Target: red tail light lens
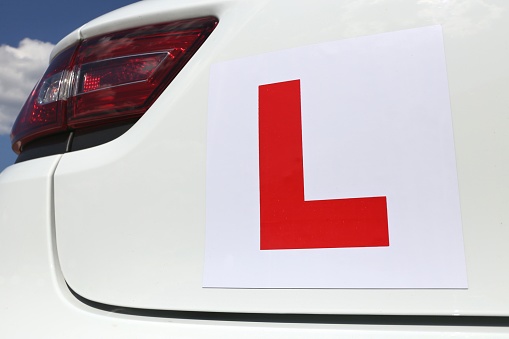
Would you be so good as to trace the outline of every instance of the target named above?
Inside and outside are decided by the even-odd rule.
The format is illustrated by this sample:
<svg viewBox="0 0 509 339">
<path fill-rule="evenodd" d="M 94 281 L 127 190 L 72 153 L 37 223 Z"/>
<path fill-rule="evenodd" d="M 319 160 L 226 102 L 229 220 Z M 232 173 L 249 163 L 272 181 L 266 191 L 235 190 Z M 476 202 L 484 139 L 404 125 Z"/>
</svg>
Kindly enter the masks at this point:
<svg viewBox="0 0 509 339">
<path fill-rule="evenodd" d="M 85 127 L 93 127 L 139 117 L 145 112 L 174 78 L 210 34 L 217 24 L 217 18 L 207 17 L 136 28 L 86 39 L 61 53 L 54 59 L 26 102 L 14 124 L 11 134 L 12 148 L 18 154 L 27 143 L 41 137 L 69 130 L 79 129 Z"/>
</svg>

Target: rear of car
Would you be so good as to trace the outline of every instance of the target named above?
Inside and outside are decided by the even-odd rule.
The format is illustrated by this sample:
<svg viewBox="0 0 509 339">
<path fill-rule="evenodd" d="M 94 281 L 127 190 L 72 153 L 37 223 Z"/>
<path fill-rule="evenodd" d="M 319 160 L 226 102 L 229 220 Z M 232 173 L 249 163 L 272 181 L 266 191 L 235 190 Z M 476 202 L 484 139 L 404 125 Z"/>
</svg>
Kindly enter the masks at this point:
<svg viewBox="0 0 509 339">
<path fill-rule="evenodd" d="M 19 154 L 17 163 L 0 173 L 0 330 L 3 338 L 509 338 L 509 3 L 480 1 L 280 1 L 192 0 L 192 1 L 142 0 L 91 21 L 66 37 L 55 48 L 47 71 L 28 99 L 12 130 L 13 149 Z M 277 217 L 265 217 L 264 206 L 278 204 L 279 192 L 303 184 L 306 200 L 332 201 L 337 186 L 341 188 L 354 180 L 338 181 L 336 168 L 350 167 L 362 174 L 356 186 L 366 190 L 345 194 L 356 207 L 345 207 L 339 215 L 342 224 L 352 222 L 343 216 L 354 208 L 370 215 L 367 222 L 357 220 L 350 233 L 340 235 L 336 243 L 334 226 L 310 237 L 300 220 L 310 216 L 315 221 L 322 206 L 299 218 L 299 231 L 276 233 L 286 224 Z M 314 149 L 343 154 L 364 164 L 368 170 L 332 162 L 327 166 L 309 166 Z M 339 132 L 345 120 L 326 119 L 354 110 L 363 119 L 346 121 L 353 126 Z M 311 200 L 309 176 L 314 170 L 325 182 Z M 277 152 L 275 146 L 296 137 L 301 148 Z M 276 186 L 294 175 L 293 166 L 301 166 L 297 185 Z M 272 165 L 291 168 L 281 179 L 271 177 Z M 336 148 L 337 134 L 351 137 L 345 151 Z M 274 122 L 280 111 L 294 110 L 303 122 L 287 115 Z M 274 130 L 296 131 L 280 135 L 280 139 L 265 142 Z M 322 126 L 313 132 L 313 117 L 324 112 Z M 381 156 L 377 145 L 389 145 Z M 324 135 L 323 145 L 312 142 Z"/>
</svg>

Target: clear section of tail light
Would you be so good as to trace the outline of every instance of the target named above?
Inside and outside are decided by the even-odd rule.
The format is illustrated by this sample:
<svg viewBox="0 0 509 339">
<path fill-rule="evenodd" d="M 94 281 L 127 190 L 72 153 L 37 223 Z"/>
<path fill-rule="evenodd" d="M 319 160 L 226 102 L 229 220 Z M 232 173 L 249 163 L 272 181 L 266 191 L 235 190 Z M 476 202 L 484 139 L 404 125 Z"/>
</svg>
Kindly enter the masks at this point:
<svg viewBox="0 0 509 339">
<path fill-rule="evenodd" d="M 78 89 L 77 94 L 86 93 L 92 91 L 105 89 L 109 87 L 132 84 L 137 82 L 148 81 L 155 70 L 163 61 L 168 54 L 167 52 L 152 54 L 131 56 L 90 63 L 82 66 L 80 72 Z"/>
<path fill-rule="evenodd" d="M 61 83 L 64 76 L 64 72 L 60 72 L 53 75 L 49 78 L 44 80 L 40 88 L 37 100 L 37 104 L 41 105 L 45 105 L 59 100 L 64 99 L 60 94 L 61 88 Z"/>
<path fill-rule="evenodd" d="M 145 112 L 174 78 L 213 30 L 218 22 L 215 17 L 205 17 L 162 24 L 145 26 L 86 39 L 61 53 L 53 60 L 48 69 L 34 89 L 21 111 L 12 129 L 11 139 L 15 153 L 22 151 L 23 146 L 37 138 L 65 131 L 89 127 L 97 127 L 139 117 Z"/>
<path fill-rule="evenodd" d="M 50 65 L 39 82 L 34 88 L 21 110 L 13 126 L 11 133 L 11 138 L 13 150 L 18 153 L 23 145 L 30 141 L 45 135 L 53 134 L 67 130 L 65 118 L 66 112 L 66 93 L 68 89 L 66 78 L 68 77 L 68 71 L 73 64 L 73 57 L 76 47 L 76 45 L 64 51 L 57 56 Z"/>
</svg>

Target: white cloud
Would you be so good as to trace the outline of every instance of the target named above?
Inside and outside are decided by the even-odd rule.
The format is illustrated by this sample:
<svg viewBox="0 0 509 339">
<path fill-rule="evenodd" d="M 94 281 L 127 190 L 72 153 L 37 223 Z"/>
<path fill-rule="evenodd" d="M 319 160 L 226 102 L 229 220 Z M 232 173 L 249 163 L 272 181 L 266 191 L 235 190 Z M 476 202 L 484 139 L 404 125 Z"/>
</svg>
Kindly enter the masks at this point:
<svg viewBox="0 0 509 339">
<path fill-rule="evenodd" d="M 50 53 L 54 46 L 54 44 L 26 38 L 20 41 L 18 47 L 14 47 L 7 45 L 0 45 L 0 135 L 9 133 L 13 123 L 22 106 L 36 83 L 44 72 L 48 64 Z"/>
</svg>

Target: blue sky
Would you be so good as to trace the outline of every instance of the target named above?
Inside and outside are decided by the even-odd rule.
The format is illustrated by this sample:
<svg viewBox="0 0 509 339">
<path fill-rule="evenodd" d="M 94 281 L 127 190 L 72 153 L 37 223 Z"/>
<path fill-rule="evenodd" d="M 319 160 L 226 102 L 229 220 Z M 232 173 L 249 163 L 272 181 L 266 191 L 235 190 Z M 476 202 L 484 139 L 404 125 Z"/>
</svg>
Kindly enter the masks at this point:
<svg viewBox="0 0 509 339">
<path fill-rule="evenodd" d="M 88 0 L 84 1 L 70 0 L 0 0 L 0 171 L 14 162 L 16 157 L 10 147 L 9 131 L 13 120 L 19 111 L 30 91 L 47 66 L 47 60 L 52 46 L 69 33 L 94 18 L 117 8 L 136 2 L 135 0 Z"/>
</svg>

